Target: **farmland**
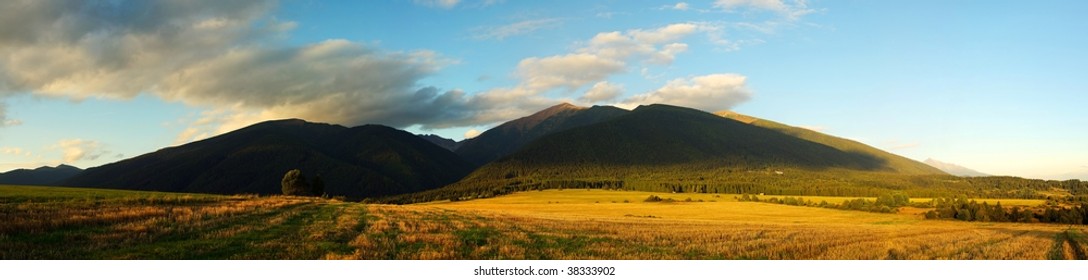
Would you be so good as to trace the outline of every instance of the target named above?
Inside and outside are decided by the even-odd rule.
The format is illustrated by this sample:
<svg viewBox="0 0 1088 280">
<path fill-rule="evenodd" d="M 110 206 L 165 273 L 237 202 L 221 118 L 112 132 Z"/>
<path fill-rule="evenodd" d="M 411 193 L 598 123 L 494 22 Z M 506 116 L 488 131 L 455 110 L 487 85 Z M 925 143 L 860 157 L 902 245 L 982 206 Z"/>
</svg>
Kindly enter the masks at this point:
<svg viewBox="0 0 1088 280">
<path fill-rule="evenodd" d="M 886 214 L 736 201 L 732 195 L 660 193 L 571 189 L 523 192 L 487 199 L 407 205 L 380 205 L 342 202 L 334 200 L 283 196 L 228 196 L 41 187 L 0 186 L 0 258 L 5 259 L 1084 259 L 1088 227 L 1044 224 L 991 223 L 925 220 L 915 211 Z M 674 202 L 643 202 L 650 195 L 672 198 Z M 1022 200 L 1014 203 L 1028 205 L 1042 201 Z"/>
</svg>

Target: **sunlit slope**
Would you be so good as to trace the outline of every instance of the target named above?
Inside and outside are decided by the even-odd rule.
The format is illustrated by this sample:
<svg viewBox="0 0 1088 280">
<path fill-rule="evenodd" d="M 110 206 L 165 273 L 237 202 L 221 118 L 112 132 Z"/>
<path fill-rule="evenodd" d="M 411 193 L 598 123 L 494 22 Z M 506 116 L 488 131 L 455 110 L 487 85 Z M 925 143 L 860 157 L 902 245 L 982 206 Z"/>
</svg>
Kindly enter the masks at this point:
<svg viewBox="0 0 1088 280">
<path fill-rule="evenodd" d="M 882 161 L 884 169 L 904 174 L 946 174 L 932 166 L 872 147 L 859 142 L 822 133 L 807 129 L 792 126 L 772 121 L 744 115 L 729 111 L 716 112 L 717 115 L 739 121 L 756 126 L 773 130 L 802 139 L 834 148 L 841 151 L 868 155 Z"/>
<path fill-rule="evenodd" d="M 680 173 L 694 173 L 715 170 L 728 170 L 732 172 L 745 172 L 753 170 L 797 170 L 812 171 L 845 170 L 913 175 L 944 173 L 931 167 L 854 142 L 769 122 L 758 121 L 753 125 L 692 109 L 663 105 L 652 105 L 640 107 L 625 115 L 603 122 L 556 133 L 540 138 L 513 154 L 481 168 L 467 177 L 466 181 L 505 179 L 605 179 L 622 180 L 674 173 L 674 169 L 681 168 Z"/>
<path fill-rule="evenodd" d="M 513 154 L 495 161 L 478 169 L 459 182 L 436 190 L 395 198 L 390 201 L 405 202 L 486 197 L 519 190 L 561 188 L 618 188 L 632 190 L 672 192 L 768 193 L 873 196 L 882 191 L 932 185 L 951 187 L 965 184 L 936 177 L 916 178 L 920 176 L 947 176 L 932 167 L 851 141 L 773 123 L 757 121 L 752 124 L 693 109 L 666 105 L 639 106 L 626 114 L 601 122 L 554 133 L 532 142 Z"/>
</svg>

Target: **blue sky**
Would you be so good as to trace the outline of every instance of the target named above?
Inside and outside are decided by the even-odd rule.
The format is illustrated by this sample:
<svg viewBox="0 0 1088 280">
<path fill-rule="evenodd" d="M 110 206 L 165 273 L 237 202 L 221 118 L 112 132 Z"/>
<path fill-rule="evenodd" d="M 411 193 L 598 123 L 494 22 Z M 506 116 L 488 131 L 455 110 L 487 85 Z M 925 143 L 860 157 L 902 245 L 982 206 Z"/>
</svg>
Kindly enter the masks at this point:
<svg viewBox="0 0 1088 280">
<path fill-rule="evenodd" d="M 83 2 L 76 5 L 50 1 L 0 3 L 0 79 L 0 171 L 64 163 L 86 168 L 209 137 L 263 120 L 294 117 L 349 126 L 376 123 L 457 139 L 561 102 L 629 107 L 651 103 L 668 103 L 712 111 L 729 110 L 846 137 L 917 160 L 933 158 L 992 174 L 1053 179 L 1088 178 L 1088 115 L 1082 108 L 1087 103 L 1088 23 L 1078 12 L 1088 7 L 1083 1 L 804 1 L 782 0 L 651 1 L 268 1 L 141 1 Z"/>
</svg>

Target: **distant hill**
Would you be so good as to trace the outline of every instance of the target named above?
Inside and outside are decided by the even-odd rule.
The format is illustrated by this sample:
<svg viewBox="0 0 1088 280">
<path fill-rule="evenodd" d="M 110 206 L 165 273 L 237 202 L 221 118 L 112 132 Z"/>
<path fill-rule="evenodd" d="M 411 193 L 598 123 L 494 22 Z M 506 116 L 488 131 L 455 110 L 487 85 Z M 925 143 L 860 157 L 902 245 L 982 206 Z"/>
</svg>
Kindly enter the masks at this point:
<svg viewBox="0 0 1088 280">
<path fill-rule="evenodd" d="M 542 136 L 506 157 L 494 161 L 478 169 L 458 183 L 398 201 L 419 201 L 470 196 L 488 196 L 516 190 L 563 187 L 616 188 L 661 191 L 737 192 L 782 186 L 800 193 L 818 188 L 843 188 L 843 192 L 880 187 L 909 184 L 912 176 L 946 175 L 942 170 L 853 141 L 730 112 L 726 117 L 688 108 L 665 105 L 650 105 L 623 112 L 608 119 Z"/>
<path fill-rule="evenodd" d="M 573 128 L 601 122 L 627 113 L 626 110 L 610 106 L 579 107 L 568 103 L 562 103 L 525 117 L 510 121 L 486 131 L 474 138 L 465 140 L 456 153 L 473 164 L 482 165 L 510 154 L 532 141 L 549 134 Z"/>
<path fill-rule="evenodd" d="M 420 137 L 431 142 L 432 143 L 439 146 L 451 151 L 455 151 L 461 146 L 462 142 L 455 141 L 451 139 L 445 138 L 437 135 L 431 134 L 426 134 L 424 135 L 417 135 Z"/>
<path fill-rule="evenodd" d="M 929 158 L 924 161 L 925 164 L 932 166 L 952 175 L 964 177 L 980 177 L 991 176 L 991 175 L 980 172 L 958 165 L 950 163 L 943 162 L 930 158 Z"/>
<path fill-rule="evenodd" d="M 14 170 L 4 173 L 0 173 L 0 184 L 17 185 L 55 185 L 83 171 L 82 169 L 68 165 L 62 164 L 55 167 L 50 167 L 46 166 L 37 168 L 32 170 L 26 169 L 20 169 Z"/>
<path fill-rule="evenodd" d="M 275 194 L 281 192 L 281 180 L 286 171 L 298 168 L 309 176 L 320 175 L 326 183 L 325 191 L 333 196 L 365 197 L 407 193 L 436 188 L 458 180 L 471 170 L 469 165 L 452 152 L 410 133 L 379 125 L 367 125 L 351 128 L 335 125 L 312 123 L 295 119 L 264 122 L 208 139 L 179 146 L 167 148 L 133 158 L 89 169 L 62 183 L 71 186 L 162 191 L 229 194 L 242 193 Z"/>
</svg>

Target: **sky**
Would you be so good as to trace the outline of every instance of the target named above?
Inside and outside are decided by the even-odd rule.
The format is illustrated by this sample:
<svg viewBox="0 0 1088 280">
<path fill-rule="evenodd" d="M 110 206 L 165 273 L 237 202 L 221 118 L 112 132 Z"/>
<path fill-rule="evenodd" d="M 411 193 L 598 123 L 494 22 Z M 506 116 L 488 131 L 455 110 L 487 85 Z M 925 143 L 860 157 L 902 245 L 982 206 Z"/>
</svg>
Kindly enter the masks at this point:
<svg viewBox="0 0 1088 280">
<path fill-rule="evenodd" d="M 435 134 L 458 140 L 562 102 L 583 106 L 608 105 L 630 108 L 643 104 L 664 103 L 712 111 L 730 110 L 851 139 L 919 161 L 932 158 L 992 174 L 1048 179 L 1088 179 L 1088 38 L 1087 1 L 822 1 L 810 0 L 600 1 L 430 0 L 370 1 L 48 1 L 0 1 L 0 171 L 65 163 L 85 169 L 217 135 L 265 120 L 292 118 L 345 125 L 382 124 L 422 134 Z"/>
</svg>

